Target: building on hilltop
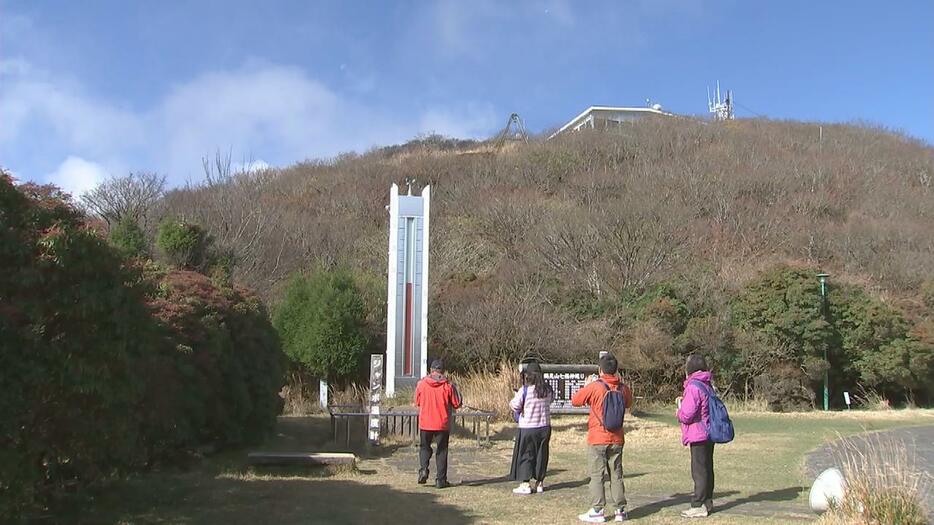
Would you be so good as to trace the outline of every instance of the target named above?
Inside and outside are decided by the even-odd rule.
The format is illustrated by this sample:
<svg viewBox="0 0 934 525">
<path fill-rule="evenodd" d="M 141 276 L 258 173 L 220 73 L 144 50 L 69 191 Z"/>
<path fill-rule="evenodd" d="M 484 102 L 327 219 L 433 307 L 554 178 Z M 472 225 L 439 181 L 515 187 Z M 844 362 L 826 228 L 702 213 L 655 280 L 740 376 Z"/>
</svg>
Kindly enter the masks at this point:
<svg viewBox="0 0 934 525">
<path fill-rule="evenodd" d="M 591 106 L 563 126 L 549 137 L 549 139 L 566 132 L 577 131 L 584 129 L 612 129 L 625 123 L 629 123 L 646 118 L 653 118 L 661 116 L 668 117 L 675 115 L 663 110 L 661 104 L 655 104 L 650 107 L 624 107 L 602 106 Z"/>
</svg>

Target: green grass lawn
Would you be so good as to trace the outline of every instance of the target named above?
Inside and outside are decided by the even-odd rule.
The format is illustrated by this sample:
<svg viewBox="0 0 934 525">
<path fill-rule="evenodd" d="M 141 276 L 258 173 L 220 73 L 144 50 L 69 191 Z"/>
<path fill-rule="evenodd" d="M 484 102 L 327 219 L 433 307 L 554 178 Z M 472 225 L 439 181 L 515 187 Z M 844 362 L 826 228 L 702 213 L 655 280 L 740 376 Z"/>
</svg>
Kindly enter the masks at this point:
<svg viewBox="0 0 934 525">
<path fill-rule="evenodd" d="M 738 438 L 733 443 L 717 446 L 715 452 L 716 492 L 730 494 L 718 500 L 727 502 L 731 509 L 754 511 L 759 505 L 763 514 L 784 506 L 807 514 L 807 493 L 812 480 L 806 479 L 804 459 L 808 452 L 829 441 L 842 436 L 909 425 L 934 424 L 932 411 L 892 414 L 881 413 L 829 414 L 816 413 L 796 415 L 762 414 L 740 414 L 733 418 Z M 652 473 L 632 480 L 633 493 L 643 491 L 647 493 L 688 492 L 691 488 L 687 450 L 673 448 L 668 440 L 656 440 L 634 444 L 627 453 L 629 470 Z M 674 426 L 677 420 L 672 416 L 650 418 Z"/>
<path fill-rule="evenodd" d="M 185 472 L 173 471 L 146 473 L 63 500 L 47 515 L 47 522 L 124 523 L 452 523 L 572 523 L 588 506 L 584 442 L 585 424 L 583 417 L 556 417 L 548 489 L 544 495 L 512 496 L 513 483 L 502 480 L 510 465 L 512 426 L 498 424 L 491 447 L 478 449 L 469 437 L 452 439 L 450 479 L 461 486 L 441 491 L 415 485 L 415 450 L 404 444 L 389 445 L 379 455 L 360 461 L 357 472 L 342 471 L 253 469 L 243 465 L 244 452 L 226 453 Z M 800 523 L 808 518 L 804 458 L 807 452 L 838 436 L 910 425 L 934 424 L 934 411 L 912 411 L 783 415 L 777 414 L 738 414 L 734 418 L 738 438 L 732 444 L 718 446 L 715 454 L 717 506 L 722 510 L 709 518 L 707 523 Z M 680 444 L 678 427 L 670 414 L 628 418 L 624 465 L 631 520 L 651 524 L 683 522 L 678 513 L 686 506 L 686 495 L 691 489 L 688 452 Z M 341 447 L 328 441 L 327 417 L 282 418 L 279 435 L 263 448 L 267 450 L 335 450 Z"/>
</svg>

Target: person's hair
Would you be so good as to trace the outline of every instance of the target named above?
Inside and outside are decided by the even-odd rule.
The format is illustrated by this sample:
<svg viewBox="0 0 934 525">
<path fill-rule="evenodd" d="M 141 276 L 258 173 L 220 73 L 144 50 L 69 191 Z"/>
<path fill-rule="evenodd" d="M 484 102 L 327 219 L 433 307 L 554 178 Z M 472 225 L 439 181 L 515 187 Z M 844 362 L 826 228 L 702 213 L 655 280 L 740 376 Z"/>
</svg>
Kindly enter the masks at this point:
<svg viewBox="0 0 934 525">
<path fill-rule="evenodd" d="M 542 369 L 538 362 L 533 359 L 527 362 L 525 367 L 521 374 L 521 381 L 524 386 L 533 386 L 538 398 L 544 398 L 550 396 L 552 392 L 551 387 L 544 380 Z"/>
<path fill-rule="evenodd" d="M 697 371 L 708 371 L 708 366 L 706 360 L 702 355 L 696 354 L 692 354 L 687 357 L 685 365 L 685 371 L 687 375 L 689 375 Z"/>
<path fill-rule="evenodd" d="M 524 384 L 527 386 L 534 386 L 534 390 L 538 399 L 543 399 L 551 395 L 551 386 L 544 381 L 543 374 L 537 370 L 527 370 L 523 372 Z"/>
<path fill-rule="evenodd" d="M 610 375 L 617 373 L 618 369 L 618 362 L 616 358 L 613 354 L 607 353 L 599 358 L 599 367 L 601 372 L 605 374 Z"/>
</svg>

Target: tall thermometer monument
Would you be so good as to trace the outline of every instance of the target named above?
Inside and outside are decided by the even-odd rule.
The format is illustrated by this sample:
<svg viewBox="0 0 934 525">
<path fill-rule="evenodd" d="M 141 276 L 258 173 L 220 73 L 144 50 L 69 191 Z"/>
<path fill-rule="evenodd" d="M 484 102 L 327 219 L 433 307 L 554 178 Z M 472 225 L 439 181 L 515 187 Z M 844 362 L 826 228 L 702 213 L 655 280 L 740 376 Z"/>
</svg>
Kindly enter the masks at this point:
<svg viewBox="0 0 934 525">
<path fill-rule="evenodd" d="M 428 295 L 429 225 L 430 186 L 424 187 L 420 196 L 413 196 L 410 184 L 406 195 L 399 195 L 399 187 L 394 183 L 391 188 L 389 210 L 390 214 L 388 272 L 388 289 L 386 371 L 386 395 L 393 397 L 397 388 L 409 387 L 414 388 L 420 378 L 427 374 L 427 345 L 428 322 L 427 315 Z"/>
</svg>

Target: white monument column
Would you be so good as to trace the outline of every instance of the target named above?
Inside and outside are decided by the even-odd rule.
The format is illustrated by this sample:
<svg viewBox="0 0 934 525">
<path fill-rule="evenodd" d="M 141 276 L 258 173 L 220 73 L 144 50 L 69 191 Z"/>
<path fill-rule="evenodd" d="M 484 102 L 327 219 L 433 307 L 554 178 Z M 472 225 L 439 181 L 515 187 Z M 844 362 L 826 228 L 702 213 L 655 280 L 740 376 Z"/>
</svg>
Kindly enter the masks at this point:
<svg viewBox="0 0 934 525">
<path fill-rule="evenodd" d="M 419 379 L 427 373 L 428 320 L 427 316 L 428 294 L 429 226 L 430 188 L 426 185 L 421 196 L 412 196 L 411 185 L 407 195 L 398 195 L 398 185 L 392 184 L 389 209 L 390 213 L 387 294 L 386 396 L 394 396 L 396 389 L 402 387 L 414 387 Z"/>
</svg>

